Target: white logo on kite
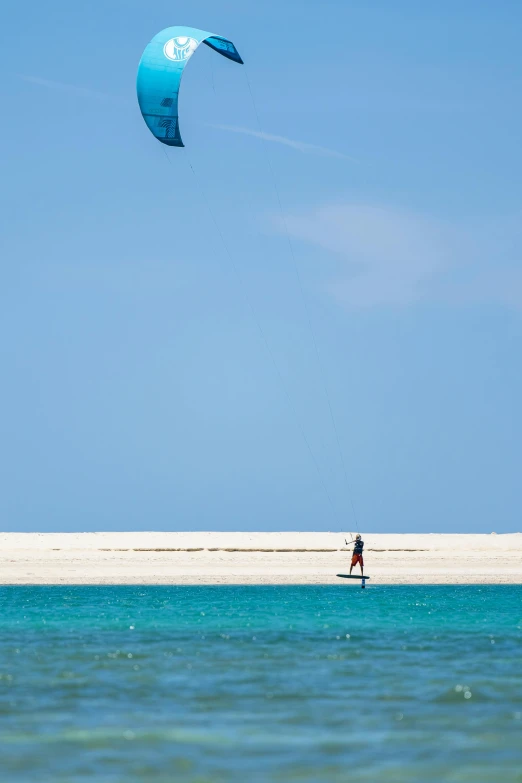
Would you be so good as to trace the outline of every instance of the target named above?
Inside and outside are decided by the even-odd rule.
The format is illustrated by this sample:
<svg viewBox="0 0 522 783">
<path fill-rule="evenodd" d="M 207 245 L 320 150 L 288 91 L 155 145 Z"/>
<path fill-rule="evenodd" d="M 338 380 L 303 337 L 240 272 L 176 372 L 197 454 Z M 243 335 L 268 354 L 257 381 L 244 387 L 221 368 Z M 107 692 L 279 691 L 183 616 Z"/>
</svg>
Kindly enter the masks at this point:
<svg viewBox="0 0 522 783">
<path fill-rule="evenodd" d="M 188 60 L 192 55 L 200 43 L 196 39 L 189 37 L 177 37 L 171 39 L 164 44 L 164 54 L 170 60 L 178 62 Z"/>
</svg>

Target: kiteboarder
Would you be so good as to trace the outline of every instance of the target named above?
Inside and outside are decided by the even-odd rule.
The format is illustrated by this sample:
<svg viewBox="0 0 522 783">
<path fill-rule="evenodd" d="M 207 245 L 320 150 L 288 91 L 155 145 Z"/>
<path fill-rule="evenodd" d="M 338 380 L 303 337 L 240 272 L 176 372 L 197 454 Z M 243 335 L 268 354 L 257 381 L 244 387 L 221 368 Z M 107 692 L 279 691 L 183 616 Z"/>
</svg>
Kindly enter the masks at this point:
<svg viewBox="0 0 522 783">
<path fill-rule="evenodd" d="M 351 575 L 353 567 L 359 563 L 361 570 L 361 576 L 363 576 L 363 569 L 364 565 L 363 554 L 364 543 L 362 539 L 360 534 L 358 533 L 355 539 L 353 552 L 351 564 L 350 569 L 350 575 Z"/>
</svg>

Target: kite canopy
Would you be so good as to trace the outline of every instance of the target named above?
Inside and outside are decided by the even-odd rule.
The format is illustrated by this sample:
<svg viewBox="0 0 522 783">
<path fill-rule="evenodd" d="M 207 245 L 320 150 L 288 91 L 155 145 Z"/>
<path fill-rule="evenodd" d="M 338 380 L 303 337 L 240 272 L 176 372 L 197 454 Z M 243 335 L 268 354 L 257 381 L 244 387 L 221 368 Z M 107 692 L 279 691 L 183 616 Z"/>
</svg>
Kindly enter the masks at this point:
<svg viewBox="0 0 522 783">
<path fill-rule="evenodd" d="M 137 92 L 140 109 L 148 128 L 159 141 L 170 146 L 184 147 L 179 130 L 178 100 L 181 78 L 186 64 L 201 43 L 205 44 L 220 54 L 240 64 L 243 62 L 233 43 L 225 38 L 195 28 L 180 26 L 165 28 L 155 36 L 145 49 L 139 64 L 137 78 Z"/>
</svg>

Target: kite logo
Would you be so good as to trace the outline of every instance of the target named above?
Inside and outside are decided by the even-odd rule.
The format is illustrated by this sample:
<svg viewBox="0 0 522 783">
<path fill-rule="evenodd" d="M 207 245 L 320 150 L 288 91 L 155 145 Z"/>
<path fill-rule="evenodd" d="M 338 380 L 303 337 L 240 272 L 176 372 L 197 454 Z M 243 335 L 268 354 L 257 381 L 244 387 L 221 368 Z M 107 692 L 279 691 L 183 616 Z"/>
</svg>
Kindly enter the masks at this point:
<svg viewBox="0 0 522 783">
<path fill-rule="evenodd" d="M 187 61 L 192 55 L 200 43 L 195 39 L 190 37 L 180 36 L 171 39 L 165 43 L 163 50 L 166 57 L 171 60 L 177 62 Z"/>
</svg>

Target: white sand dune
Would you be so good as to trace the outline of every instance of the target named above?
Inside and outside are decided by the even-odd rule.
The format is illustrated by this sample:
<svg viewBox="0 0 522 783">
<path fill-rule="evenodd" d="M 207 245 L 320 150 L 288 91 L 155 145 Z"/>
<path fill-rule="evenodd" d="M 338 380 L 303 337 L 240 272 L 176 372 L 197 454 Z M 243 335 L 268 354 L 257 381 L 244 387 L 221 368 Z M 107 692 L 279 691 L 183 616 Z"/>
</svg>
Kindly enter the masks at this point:
<svg viewBox="0 0 522 783">
<path fill-rule="evenodd" d="M 352 547 L 344 547 L 344 533 L 293 532 L 253 533 L 233 532 L 103 532 L 97 533 L 0 533 L 0 584 L 315 584 L 342 583 L 335 574 L 348 572 Z M 374 583 L 401 584 L 522 584 L 522 533 L 508 534 L 365 534 L 365 570 Z"/>
</svg>

